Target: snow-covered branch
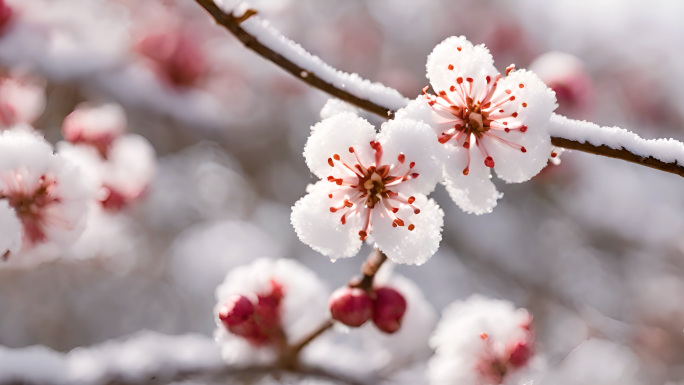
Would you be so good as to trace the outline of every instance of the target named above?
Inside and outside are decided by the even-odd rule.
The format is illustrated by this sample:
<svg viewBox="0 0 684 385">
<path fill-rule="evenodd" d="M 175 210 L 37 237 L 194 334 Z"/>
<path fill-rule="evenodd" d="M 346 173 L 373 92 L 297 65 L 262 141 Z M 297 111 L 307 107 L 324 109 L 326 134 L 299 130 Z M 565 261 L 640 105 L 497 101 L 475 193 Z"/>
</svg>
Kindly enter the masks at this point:
<svg viewBox="0 0 684 385">
<path fill-rule="evenodd" d="M 237 379 L 261 378 L 270 375 L 282 375 L 296 377 L 317 378 L 355 385 L 365 384 L 356 379 L 315 367 L 303 367 L 296 370 L 285 370 L 279 371 L 271 366 L 254 366 L 234 367 L 226 366 L 221 357 L 218 345 L 209 337 L 193 334 L 173 336 L 150 332 L 141 332 L 124 340 L 108 341 L 89 347 L 75 349 L 66 353 L 61 353 L 42 346 L 36 346 L 19 349 L 9 349 L 0 347 L 0 383 L 43 384 L 59 385 L 64 384 L 110 384 L 127 385 L 152 383 L 161 384 L 187 380 L 202 380 L 228 383 Z M 30 370 L 37 367 L 42 370 Z"/>
<path fill-rule="evenodd" d="M 392 118 L 396 110 L 405 106 L 409 101 L 397 91 L 378 83 L 373 83 L 355 74 L 346 73 L 335 69 L 307 51 L 298 44 L 284 37 L 265 20 L 255 15 L 255 10 L 227 7 L 223 9 L 216 5 L 213 0 L 196 0 L 218 23 L 227 29 L 241 41 L 244 45 L 306 83 L 360 108 L 386 118 Z M 551 141 L 555 146 L 623 160 L 660 170 L 684 176 L 684 143 L 671 139 L 646 140 L 631 132 L 615 127 L 601 127 L 592 123 L 574 120 L 554 114 L 550 124 Z"/>
</svg>

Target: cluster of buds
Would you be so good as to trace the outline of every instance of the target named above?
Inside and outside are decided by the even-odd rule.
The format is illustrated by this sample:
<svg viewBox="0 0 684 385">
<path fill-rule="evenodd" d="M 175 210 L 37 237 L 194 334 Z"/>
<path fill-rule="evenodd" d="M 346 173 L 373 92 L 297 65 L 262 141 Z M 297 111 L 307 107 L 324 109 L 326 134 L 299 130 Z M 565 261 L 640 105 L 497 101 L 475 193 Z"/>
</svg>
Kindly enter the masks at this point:
<svg viewBox="0 0 684 385">
<path fill-rule="evenodd" d="M 400 329 L 402 321 L 407 305 L 404 296 L 396 290 L 390 287 L 382 287 L 374 288 L 370 291 L 366 291 L 360 288 L 352 287 L 344 287 L 335 291 L 330 298 L 329 307 L 333 319 L 351 327 L 357 327 L 361 326 L 371 319 L 378 329 L 389 334 L 396 332 Z"/>
<path fill-rule="evenodd" d="M 271 279 L 271 288 L 269 292 L 256 295 L 256 298 L 252 299 L 245 295 L 235 294 L 229 297 L 218 311 L 218 318 L 226 329 L 231 333 L 246 339 L 252 346 L 283 345 L 286 341 L 281 321 L 281 304 L 283 297 L 283 286 Z"/>
</svg>

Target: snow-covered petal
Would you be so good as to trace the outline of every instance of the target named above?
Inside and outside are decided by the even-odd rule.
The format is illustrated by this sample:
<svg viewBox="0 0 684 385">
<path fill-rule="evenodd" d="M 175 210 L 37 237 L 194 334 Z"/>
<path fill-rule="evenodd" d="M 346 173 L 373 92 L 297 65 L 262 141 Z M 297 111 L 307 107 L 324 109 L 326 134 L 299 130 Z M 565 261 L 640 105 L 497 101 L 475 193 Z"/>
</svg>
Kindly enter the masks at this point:
<svg viewBox="0 0 684 385">
<path fill-rule="evenodd" d="M 494 76 L 498 73 L 493 65 L 493 59 L 487 48 L 483 45 L 475 46 L 463 36 L 458 37 L 451 37 L 446 39 L 436 46 L 427 59 L 427 75 L 433 88 L 436 92 L 449 90 L 455 79 L 460 76 L 464 78 L 483 78 L 488 75 Z"/>
<path fill-rule="evenodd" d="M 137 195 L 148 186 L 154 176 L 156 165 L 155 151 L 149 141 L 143 137 L 138 135 L 124 135 L 113 142 L 109 152 L 106 174 L 103 179 L 106 186 L 115 188 L 121 193 L 133 195 Z"/>
<path fill-rule="evenodd" d="M 464 175 L 462 167 L 467 164 L 467 159 L 468 153 L 465 149 L 457 148 L 450 152 L 450 157 L 446 160 L 445 169 L 445 186 L 452 200 L 465 212 L 479 215 L 491 212 L 496 205 L 502 194 L 498 192 L 494 184 L 491 180 L 491 173 L 489 168 L 484 165 L 484 158 L 479 151 L 470 151 L 470 164 L 468 168 L 468 175 Z"/>
<path fill-rule="evenodd" d="M 505 90 L 511 90 L 516 99 L 507 104 L 507 113 L 516 112 L 518 122 L 524 122 L 527 131 L 512 130 L 508 133 L 500 131 L 490 133 L 517 145 L 512 147 L 502 140 L 489 141 L 488 149 L 496 161 L 495 170 L 498 176 L 507 182 L 516 183 L 528 180 L 539 172 L 547 164 L 547 160 L 552 148 L 548 131 L 548 124 L 552 113 L 556 106 L 556 100 L 554 94 L 534 73 L 522 70 L 512 72 L 507 78 L 499 80 L 499 87 Z M 518 146 L 522 146 L 527 151 L 523 153 Z M 515 123 L 512 119 L 510 123 L 512 127 Z"/>
<path fill-rule="evenodd" d="M 374 222 L 373 234 L 374 240 L 378 248 L 384 252 L 388 258 L 397 263 L 413 265 L 420 265 L 426 262 L 438 249 L 441 239 L 441 231 L 444 213 L 434 200 L 429 199 L 422 195 L 418 195 L 413 205 L 421 210 L 416 215 L 411 206 L 400 205 L 397 216 L 404 219 L 404 226 L 392 226 L 392 221 L 380 216 L 387 215 L 380 211 L 374 212 L 373 224 Z"/>
<path fill-rule="evenodd" d="M 328 177 L 332 172 L 339 172 L 331 167 L 328 160 L 337 154 L 341 160 L 348 164 L 356 163 L 355 155 L 348 150 L 353 147 L 361 159 L 372 159 L 373 151 L 367 144 L 375 139 L 376 135 L 375 128 L 366 120 L 351 113 L 344 112 L 322 121 L 312 127 L 312 132 L 304 148 L 304 155 L 307 165 L 313 174 L 323 179 Z M 339 178 L 343 175 L 331 174 Z"/>
<path fill-rule="evenodd" d="M 447 307 L 429 342 L 435 353 L 428 364 L 428 376 L 432 385 L 492 385 L 503 384 L 507 385 L 527 383 L 523 380 L 529 368 L 529 361 L 534 357 L 534 333 L 532 329 L 532 317 L 525 309 L 517 308 L 510 302 L 486 298 L 479 295 L 474 295 L 466 300 L 453 303 Z"/>
<path fill-rule="evenodd" d="M 423 122 L 406 119 L 395 119 L 383 124 L 378 140 L 383 145 L 383 154 L 382 161 L 387 164 L 397 164 L 398 155 L 404 154 L 405 162 L 415 162 L 412 172 L 419 175 L 402 183 L 402 192 L 406 194 L 430 194 L 442 176 L 441 168 L 434 156 L 439 146 L 430 126 Z M 409 165 L 403 165 L 405 170 Z"/>
<path fill-rule="evenodd" d="M 22 226 L 14 210 L 10 208 L 6 200 L 0 200 L 0 259 L 7 253 L 13 254 L 19 251 L 22 245 Z"/>
<path fill-rule="evenodd" d="M 31 123 L 37 119 L 43 112 L 46 104 L 45 91 L 45 86 L 40 82 L 21 79 L 5 78 L 0 80 L 0 127 L 6 128 L 12 125 L 20 123 Z"/>
<path fill-rule="evenodd" d="M 334 260 L 340 258 L 355 256 L 362 244 L 358 232 L 361 228 L 360 218 L 356 215 L 348 218 L 346 224 L 342 224 L 340 220 L 330 212 L 330 200 L 329 195 L 331 182 L 321 181 L 310 188 L 308 194 L 296 202 L 292 209 L 291 222 L 300 240 L 314 249 Z"/>
</svg>

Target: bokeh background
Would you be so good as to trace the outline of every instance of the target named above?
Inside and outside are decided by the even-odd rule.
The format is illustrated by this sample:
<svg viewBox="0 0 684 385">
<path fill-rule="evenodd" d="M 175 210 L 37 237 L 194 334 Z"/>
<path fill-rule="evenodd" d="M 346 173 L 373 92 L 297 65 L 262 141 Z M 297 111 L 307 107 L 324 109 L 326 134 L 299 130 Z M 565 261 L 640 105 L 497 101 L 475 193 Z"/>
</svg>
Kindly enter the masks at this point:
<svg viewBox="0 0 684 385">
<path fill-rule="evenodd" d="M 295 258 L 318 273 L 332 289 L 344 284 L 358 270 L 366 254 L 333 263 L 299 242 L 289 222 L 290 206 L 305 193 L 306 184 L 314 182 L 301 153 L 311 127 L 329 96 L 310 88 L 242 46 L 191 0 L 61 0 L 6 0 L 30 26 L 44 25 L 43 33 L 24 44 L 0 39 L 0 66 L 6 71 L 21 71 L 46 82 L 47 107 L 35 124 L 53 142 L 59 141 L 62 121 L 79 103 L 119 102 L 126 110 L 129 130 L 148 138 L 157 152 L 157 172 L 143 199 L 90 225 L 88 236 L 67 257 L 29 269 L 0 269 L 0 344 L 14 349 L 39 343 L 61 352 L 124 336 L 146 329 L 171 334 L 194 332 L 212 335 L 214 290 L 231 268 L 263 256 Z M 615 384 L 680 384 L 684 379 L 684 186 L 680 177 L 624 162 L 576 152 L 564 152 L 560 166 L 551 165 L 531 181 L 517 186 L 495 182 L 504 195 L 492 214 L 473 216 L 459 211 L 441 186 L 434 194 L 446 214 L 441 249 L 427 264 L 417 267 L 398 266 L 394 270 L 414 280 L 438 312 L 450 303 L 476 293 L 509 300 L 533 313 L 540 352 L 559 375 L 558 383 Z M 263 0 L 250 3 L 281 32 L 333 66 L 385 84 L 412 98 L 427 84 L 424 67 L 427 54 L 446 37 L 458 34 L 488 46 L 500 71 L 513 62 L 520 68 L 536 68 L 557 91 L 561 114 L 603 125 L 624 127 L 646 138 L 684 137 L 684 52 L 682 48 L 684 3 L 667 0 L 515 0 L 379 0 L 373 1 Z M 171 44 L 178 52 L 173 73 L 145 50 L 147 44 Z M 544 61 L 534 61 L 551 50 L 566 53 Z"/>
</svg>

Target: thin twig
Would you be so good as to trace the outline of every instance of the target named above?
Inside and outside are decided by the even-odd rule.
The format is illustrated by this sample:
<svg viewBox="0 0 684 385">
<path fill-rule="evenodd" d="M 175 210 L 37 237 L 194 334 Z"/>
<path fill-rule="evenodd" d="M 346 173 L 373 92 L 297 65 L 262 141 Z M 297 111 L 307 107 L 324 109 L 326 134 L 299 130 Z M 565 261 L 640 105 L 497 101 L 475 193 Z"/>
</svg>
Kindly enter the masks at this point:
<svg viewBox="0 0 684 385">
<path fill-rule="evenodd" d="M 355 287 L 360 288 L 368 292 L 372 290 L 374 278 L 378 270 L 387 259 L 386 255 L 378 249 L 375 249 L 367 258 L 363 265 L 361 270 L 362 276 L 361 278 L 355 278 L 349 281 L 349 287 Z"/>
<path fill-rule="evenodd" d="M 321 335 L 326 331 L 330 329 L 334 324 L 333 320 L 329 319 L 322 324 L 317 329 L 313 331 L 298 342 L 291 346 L 288 350 L 288 354 L 297 357 L 301 350 L 305 347 L 311 342 Z"/>
<path fill-rule="evenodd" d="M 268 60 L 274 63 L 302 81 L 331 95 L 384 118 L 392 118 L 395 112 L 390 108 L 373 102 L 367 99 L 359 97 L 330 83 L 323 80 L 315 74 L 302 68 L 272 49 L 259 42 L 257 38 L 240 27 L 240 23 L 256 12 L 250 10 L 241 17 L 226 14 L 211 0 L 194 0 L 200 5 L 214 18 L 216 22 L 226 28 L 246 46 Z M 551 137 L 552 142 L 555 146 L 623 160 L 656 169 L 662 171 L 676 174 L 684 177 L 684 166 L 674 162 L 666 162 L 650 157 L 639 156 L 623 148 L 615 149 L 605 145 L 598 146 L 560 137 Z"/>
<path fill-rule="evenodd" d="M 666 162 L 656 159 L 653 156 L 645 157 L 637 155 L 623 148 L 617 149 L 612 148 L 606 145 L 597 146 L 589 143 L 575 141 L 559 137 L 551 137 L 551 141 L 554 146 L 569 149 L 576 150 L 602 156 L 619 159 L 663 171 L 675 174 L 684 177 L 684 166 L 680 165 L 676 162 Z"/>
<path fill-rule="evenodd" d="M 212 0 L 196 0 L 215 20 L 219 24 L 226 28 L 247 47 L 266 59 L 272 62 L 302 81 L 331 95 L 385 118 L 392 117 L 394 112 L 387 108 L 355 95 L 345 90 L 339 88 L 330 83 L 325 81 L 315 74 L 302 68 L 279 53 L 263 44 L 255 37 L 243 29 L 239 24 L 256 13 L 255 11 L 249 10 L 242 16 L 238 17 L 224 13 Z"/>
</svg>

